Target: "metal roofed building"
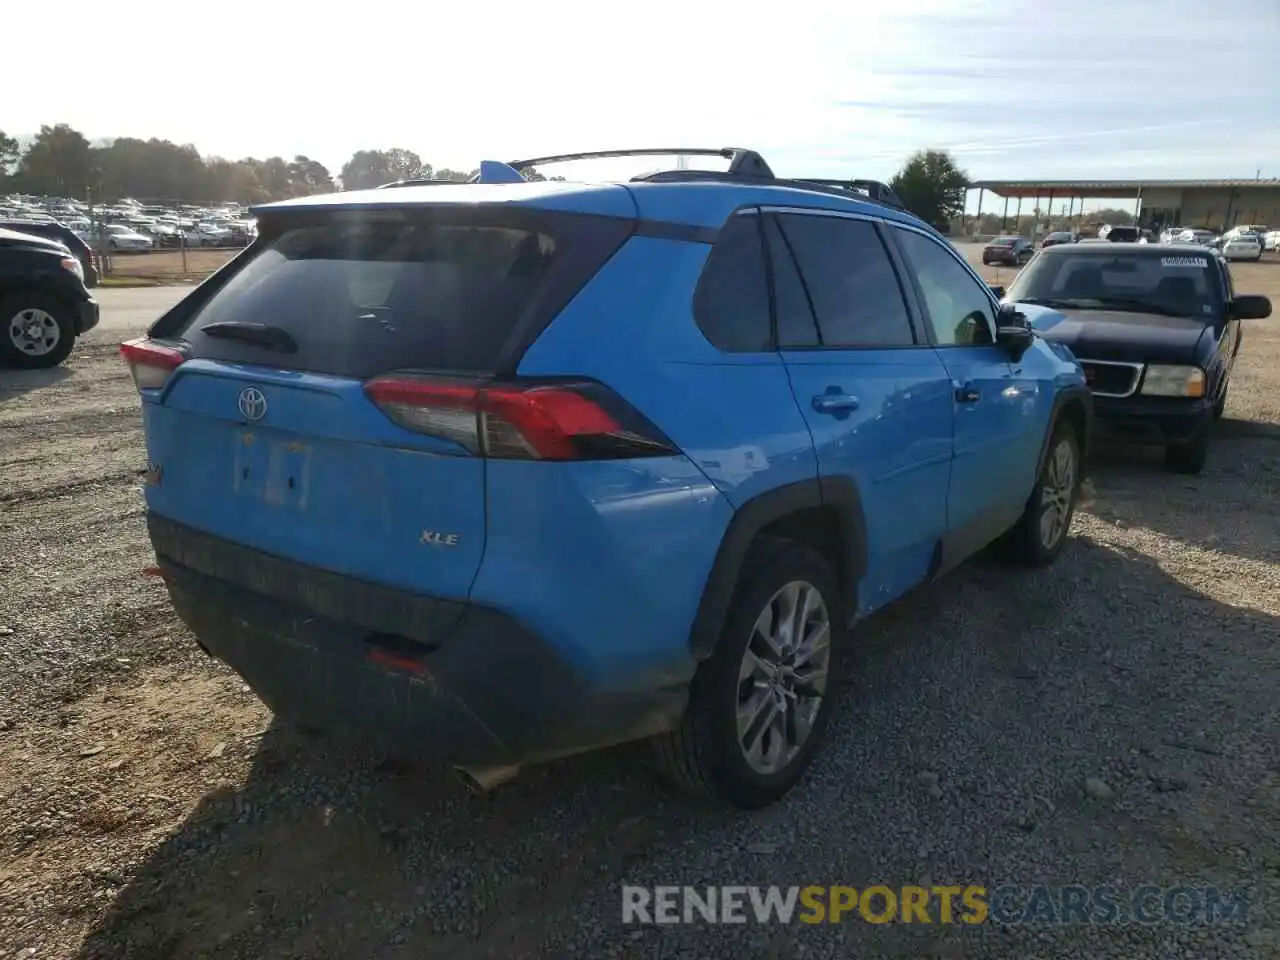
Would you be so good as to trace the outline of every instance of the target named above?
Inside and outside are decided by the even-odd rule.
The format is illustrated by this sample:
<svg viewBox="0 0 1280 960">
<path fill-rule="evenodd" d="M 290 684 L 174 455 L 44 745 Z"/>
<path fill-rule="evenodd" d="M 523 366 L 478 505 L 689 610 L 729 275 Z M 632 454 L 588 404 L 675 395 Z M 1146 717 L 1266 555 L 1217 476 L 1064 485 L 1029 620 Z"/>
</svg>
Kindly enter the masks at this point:
<svg viewBox="0 0 1280 960">
<path fill-rule="evenodd" d="M 1022 200 L 1034 200 L 1034 206 L 1056 214 L 1066 200 L 1068 216 L 1075 214 L 1086 199 L 1116 198 L 1133 200 L 1135 217 L 1140 226 L 1156 229 L 1167 226 L 1207 227 L 1222 230 L 1241 224 L 1280 225 L 1280 178 L 1175 180 L 1169 179 L 1123 180 L 989 180 L 972 182 L 969 188 L 979 190 L 978 213 L 980 218 L 985 194 L 989 192 L 1004 200 L 1006 216 L 1009 200 L 1016 200 L 1020 212 Z"/>
</svg>

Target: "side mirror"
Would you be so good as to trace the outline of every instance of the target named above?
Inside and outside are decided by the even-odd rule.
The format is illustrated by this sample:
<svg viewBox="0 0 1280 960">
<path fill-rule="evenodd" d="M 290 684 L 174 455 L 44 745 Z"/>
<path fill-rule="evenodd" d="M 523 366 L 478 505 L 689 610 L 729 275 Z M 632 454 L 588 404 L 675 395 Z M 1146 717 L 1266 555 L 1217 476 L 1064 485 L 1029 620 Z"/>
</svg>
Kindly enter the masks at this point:
<svg viewBox="0 0 1280 960">
<path fill-rule="evenodd" d="M 993 284 L 989 284 L 989 288 L 994 296 L 998 299 L 1003 299 L 1006 293 L 1006 289 L 1003 285 Z"/>
<path fill-rule="evenodd" d="M 1272 307 L 1270 299 L 1266 296 L 1254 295 L 1242 295 L 1234 298 L 1231 305 L 1232 315 L 1237 319 L 1266 319 L 1272 314 Z"/>
<path fill-rule="evenodd" d="M 1033 345 L 1035 334 L 1025 315 L 1017 311 L 1010 304 L 1001 307 L 997 317 L 996 342 L 1005 348 L 1015 363 Z"/>
</svg>

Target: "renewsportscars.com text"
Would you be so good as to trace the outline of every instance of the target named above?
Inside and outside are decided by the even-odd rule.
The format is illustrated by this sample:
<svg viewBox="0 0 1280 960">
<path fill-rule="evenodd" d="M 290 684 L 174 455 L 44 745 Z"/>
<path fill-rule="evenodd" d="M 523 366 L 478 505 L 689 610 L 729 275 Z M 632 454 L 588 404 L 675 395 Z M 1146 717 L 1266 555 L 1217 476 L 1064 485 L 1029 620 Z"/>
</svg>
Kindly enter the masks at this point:
<svg viewBox="0 0 1280 960">
<path fill-rule="evenodd" d="M 1250 899 L 1244 890 L 1220 891 L 1214 887 L 1140 885 L 1132 888 L 1112 886 L 1003 886 L 990 889 L 982 885 L 887 886 L 726 886 L 710 887 L 625 885 L 622 889 L 622 920 L 627 924 L 756 923 L 836 923 L 854 921 L 870 923 L 1044 925 L 1091 924 L 1247 924 Z"/>
</svg>

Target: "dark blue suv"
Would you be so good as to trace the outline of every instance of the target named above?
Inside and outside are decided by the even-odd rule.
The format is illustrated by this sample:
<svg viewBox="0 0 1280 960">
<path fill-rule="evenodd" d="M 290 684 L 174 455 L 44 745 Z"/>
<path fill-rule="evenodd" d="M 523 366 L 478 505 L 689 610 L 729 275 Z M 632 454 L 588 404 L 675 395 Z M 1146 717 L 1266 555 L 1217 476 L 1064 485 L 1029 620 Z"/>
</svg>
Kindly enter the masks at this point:
<svg viewBox="0 0 1280 960">
<path fill-rule="evenodd" d="M 474 183 L 426 184 L 304 198 L 258 207 L 259 238 L 123 350 L 141 395 L 149 459 L 146 499 L 151 540 L 175 607 L 206 651 L 230 664 L 275 711 L 307 726 L 354 734 L 395 755 L 444 759 L 481 787 L 509 778 L 521 765 L 617 743 L 651 738 L 659 765 L 679 783 L 743 807 L 776 800 L 798 780 L 824 739 L 854 623 L 994 541 L 1028 565 L 1052 563 L 1067 539 L 1091 425 L 1091 397 L 1069 348 L 1040 340 L 934 230 L 906 212 L 880 183 L 780 180 L 752 150 L 684 151 L 723 155 L 727 171 L 668 170 L 617 183 L 528 182 L 519 172 L 571 156 L 483 166 Z"/>
</svg>

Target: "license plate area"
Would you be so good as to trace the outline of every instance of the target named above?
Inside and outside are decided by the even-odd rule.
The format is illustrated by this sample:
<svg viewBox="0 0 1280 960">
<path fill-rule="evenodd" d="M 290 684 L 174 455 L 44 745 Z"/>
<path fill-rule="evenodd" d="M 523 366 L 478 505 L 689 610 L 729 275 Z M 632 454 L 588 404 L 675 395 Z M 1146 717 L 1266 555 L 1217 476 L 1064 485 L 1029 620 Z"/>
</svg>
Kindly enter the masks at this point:
<svg viewBox="0 0 1280 960">
<path fill-rule="evenodd" d="M 246 428 L 235 431 L 232 436 L 232 490 L 236 497 L 274 507 L 300 511 L 307 510 L 310 498 L 313 447 L 297 438 L 273 432 Z"/>
</svg>

